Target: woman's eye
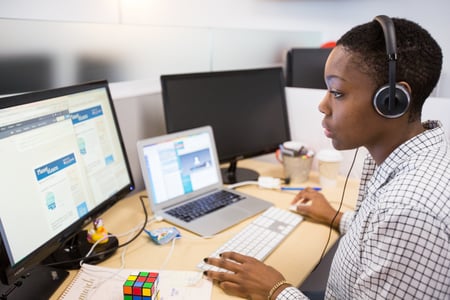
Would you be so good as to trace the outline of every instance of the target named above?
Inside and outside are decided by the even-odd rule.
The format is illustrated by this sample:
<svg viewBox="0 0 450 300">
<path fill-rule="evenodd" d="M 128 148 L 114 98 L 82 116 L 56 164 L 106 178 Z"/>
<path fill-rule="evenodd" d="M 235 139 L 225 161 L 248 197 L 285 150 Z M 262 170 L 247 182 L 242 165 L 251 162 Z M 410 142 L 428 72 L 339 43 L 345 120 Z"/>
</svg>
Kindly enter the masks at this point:
<svg viewBox="0 0 450 300">
<path fill-rule="evenodd" d="M 331 89 L 330 94 L 332 94 L 334 98 L 339 98 L 343 96 L 343 95 L 342 93 L 337 91 L 332 90 Z"/>
</svg>

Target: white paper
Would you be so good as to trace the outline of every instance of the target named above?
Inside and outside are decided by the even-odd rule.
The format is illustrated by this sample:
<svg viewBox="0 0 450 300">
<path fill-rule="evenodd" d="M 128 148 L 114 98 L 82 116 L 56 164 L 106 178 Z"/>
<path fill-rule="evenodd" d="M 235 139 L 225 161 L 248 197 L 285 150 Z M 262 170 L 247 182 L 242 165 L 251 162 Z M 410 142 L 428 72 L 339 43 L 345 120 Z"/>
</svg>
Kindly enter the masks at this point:
<svg viewBox="0 0 450 300">
<path fill-rule="evenodd" d="M 134 273 L 143 271 L 154 272 L 159 271 L 151 270 L 123 269 L 118 269 L 102 267 L 86 264 L 85 263 L 63 294 L 59 299 L 80 299 L 84 300 L 91 299 L 107 299 L 116 300 L 123 299 L 123 284 L 129 275 Z M 212 286 L 212 282 L 203 278 L 201 272 L 189 271 L 177 271 L 165 270 L 158 273 L 160 277 L 159 282 L 160 300 L 185 300 L 192 299 L 203 300 L 211 299 Z"/>
</svg>

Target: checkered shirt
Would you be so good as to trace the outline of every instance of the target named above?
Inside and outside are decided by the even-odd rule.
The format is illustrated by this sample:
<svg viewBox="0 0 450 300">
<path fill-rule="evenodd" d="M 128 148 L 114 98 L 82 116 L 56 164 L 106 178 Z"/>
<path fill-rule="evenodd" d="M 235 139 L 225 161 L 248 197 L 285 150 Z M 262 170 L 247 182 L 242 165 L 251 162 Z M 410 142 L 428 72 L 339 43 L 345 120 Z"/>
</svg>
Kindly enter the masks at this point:
<svg viewBox="0 0 450 300">
<path fill-rule="evenodd" d="M 436 121 L 429 121 L 422 124 L 427 131 L 407 141 L 392 152 L 381 165 L 377 167 L 370 155 L 366 158 L 355 212 L 345 212 L 340 223 L 340 230 L 343 235 L 333 261 L 327 286 L 325 299 L 450 299 L 450 146 L 440 123 Z M 282 291 L 276 299 L 307 299 L 298 289 L 290 287 Z"/>
</svg>

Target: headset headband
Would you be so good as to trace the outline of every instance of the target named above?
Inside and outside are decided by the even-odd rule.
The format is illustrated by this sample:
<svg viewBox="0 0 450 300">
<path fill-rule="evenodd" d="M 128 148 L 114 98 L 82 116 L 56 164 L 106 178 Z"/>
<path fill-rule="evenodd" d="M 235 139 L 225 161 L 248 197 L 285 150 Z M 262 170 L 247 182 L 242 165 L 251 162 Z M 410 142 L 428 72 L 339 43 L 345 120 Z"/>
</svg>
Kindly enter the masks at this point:
<svg viewBox="0 0 450 300">
<path fill-rule="evenodd" d="M 385 39 L 386 49 L 389 65 L 389 101 L 388 103 L 390 112 L 393 108 L 395 99 L 396 77 L 396 65 L 397 55 L 396 48 L 397 50 L 396 42 L 395 27 L 392 19 L 385 15 L 379 15 L 374 18 L 381 26 L 383 30 Z"/>
</svg>

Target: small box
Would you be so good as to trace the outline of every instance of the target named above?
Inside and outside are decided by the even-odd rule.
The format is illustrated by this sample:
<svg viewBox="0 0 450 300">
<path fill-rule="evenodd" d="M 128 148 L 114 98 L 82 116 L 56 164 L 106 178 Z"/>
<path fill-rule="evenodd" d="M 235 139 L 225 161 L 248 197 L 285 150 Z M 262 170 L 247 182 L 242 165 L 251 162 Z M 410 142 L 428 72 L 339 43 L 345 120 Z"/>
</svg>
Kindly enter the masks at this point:
<svg viewBox="0 0 450 300">
<path fill-rule="evenodd" d="M 159 300 L 159 291 L 158 287 L 159 279 L 159 273 L 153 272 L 140 272 L 136 274 L 130 274 L 127 279 L 123 285 L 123 290 L 124 300 Z"/>
</svg>

